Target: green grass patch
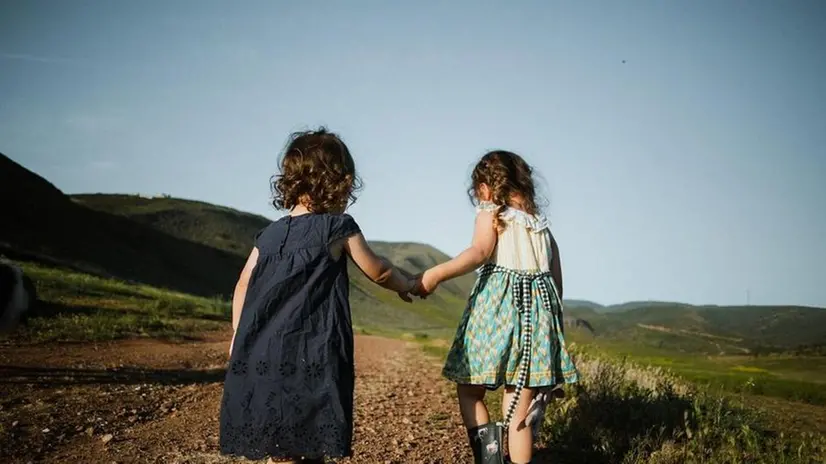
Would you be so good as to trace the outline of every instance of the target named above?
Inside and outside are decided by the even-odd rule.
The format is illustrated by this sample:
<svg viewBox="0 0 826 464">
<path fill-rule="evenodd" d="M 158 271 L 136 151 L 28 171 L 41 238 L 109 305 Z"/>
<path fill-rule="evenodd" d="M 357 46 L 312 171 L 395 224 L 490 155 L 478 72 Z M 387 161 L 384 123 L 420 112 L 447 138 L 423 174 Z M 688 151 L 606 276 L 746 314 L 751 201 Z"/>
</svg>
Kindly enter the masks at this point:
<svg viewBox="0 0 826 464">
<path fill-rule="evenodd" d="M 27 262 L 17 262 L 37 286 L 39 305 L 30 316 L 28 323 L 14 335 L 16 340 L 35 342 L 60 341 L 98 341 L 139 337 L 174 339 L 197 339 L 207 332 L 229 328 L 231 317 L 231 304 L 218 297 L 204 298 L 145 285 L 98 277 L 74 271 Z M 355 294 L 352 303 L 355 332 L 359 334 L 420 340 L 444 338 L 452 334 L 458 321 L 459 303 L 449 300 L 449 309 L 445 311 L 445 301 L 418 300 L 412 304 L 401 302 L 395 293 L 384 290 L 360 276 L 354 278 L 355 286 L 368 286 L 371 293 Z"/>
<path fill-rule="evenodd" d="M 426 354 L 435 358 L 442 359 L 446 358 L 448 352 L 448 348 L 444 346 L 440 346 L 431 344 L 423 344 L 422 348 Z"/>
<path fill-rule="evenodd" d="M 35 342 L 60 341 L 98 341 L 138 337 L 177 339 L 197 339 L 205 332 L 227 328 L 231 313 L 230 303 L 217 298 L 204 298 L 133 283 L 97 277 L 82 273 L 25 262 L 18 263 L 35 284 L 38 295 L 38 305 L 29 317 L 27 324 L 14 334 L 15 340 Z"/>
<path fill-rule="evenodd" d="M 627 358 L 642 364 L 666 368 L 685 380 L 727 393 L 760 395 L 826 406 L 826 358 L 813 356 L 804 356 L 775 355 L 763 357 L 744 355 L 715 356 L 676 352 L 645 345 L 637 345 L 632 343 L 596 339 L 586 343 L 579 343 L 584 352 L 597 354 L 615 360 Z"/>
<path fill-rule="evenodd" d="M 577 363 L 583 376 L 582 381 L 569 390 L 569 396 L 549 411 L 543 424 L 542 441 L 545 456 L 553 462 L 634 463 L 796 463 L 822 462 L 826 457 L 826 439 L 822 436 L 805 433 L 778 433 L 762 425 L 755 414 L 730 396 L 718 394 L 686 383 L 680 378 L 660 369 L 596 357 L 578 356 Z"/>
<path fill-rule="evenodd" d="M 659 367 L 646 366 L 604 355 L 585 354 L 578 350 L 573 354 L 581 375 L 581 382 L 566 387 L 566 398 L 549 405 L 541 430 L 535 458 L 539 462 L 570 462 L 643 464 L 722 463 L 813 463 L 826 461 L 826 437 L 817 434 L 787 430 L 781 433 L 764 425 L 754 411 L 743 406 L 737 399 L 693 384 Z M 501 391 L 487 394 L 486 401 L 492 420 L 501 418 Z M 432 340 L 422 343 L 422 349 L 431 356 L 444 359 L 448 349 L 445 344 Z"/>
</svg>

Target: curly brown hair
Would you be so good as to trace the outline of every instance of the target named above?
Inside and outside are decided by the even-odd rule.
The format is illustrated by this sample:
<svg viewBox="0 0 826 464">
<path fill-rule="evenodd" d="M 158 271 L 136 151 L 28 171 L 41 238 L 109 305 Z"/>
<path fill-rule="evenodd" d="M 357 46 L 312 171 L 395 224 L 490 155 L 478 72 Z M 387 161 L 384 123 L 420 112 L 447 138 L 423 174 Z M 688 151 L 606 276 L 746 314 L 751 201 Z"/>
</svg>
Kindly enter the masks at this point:
<svg viewBox="0 0 826 464">
<path fill-rule="evenodd" d="M 355 164 L 348 148 L 338 135 L 322 127 L 314 131 L 296 132 L 291 135 L 280 161 L 280 173 L 272 179 L 273 204 L 277 209 L 288 210 L 302 204 L 312 213 L 341 212 L 357 200 L 355 193 L 361 188 L 361 182 L 356 173 Z"/>
<path fill-rule="evenodd" d="M 530 214 L 538 214 L 533 168 L 518 155 L 509 151 L 495 150 L 484 155 L 476 165 L 471 176 L 471 184 L 468 190 L 468 194 L 473 204 L 478 206 L 480 192 L 482 185 L 486 185 L 490 193 L 490 200 L 498 207 L 494 215 L 494 226 L 500 231 L 505 227 L 499 217 L 507 206 L 516 206 Z"/>
</svg>

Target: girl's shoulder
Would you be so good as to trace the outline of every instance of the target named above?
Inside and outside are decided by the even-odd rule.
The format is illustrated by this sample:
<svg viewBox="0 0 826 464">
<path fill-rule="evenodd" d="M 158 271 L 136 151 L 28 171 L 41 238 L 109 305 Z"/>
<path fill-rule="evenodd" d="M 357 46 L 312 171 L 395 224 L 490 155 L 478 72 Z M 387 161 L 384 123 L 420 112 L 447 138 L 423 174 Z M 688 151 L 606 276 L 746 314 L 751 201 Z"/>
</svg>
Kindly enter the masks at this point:
<svg viewBox="0 0 826 464">
<path fill-rule="evenodd" d="M 532 215 L 521 210 L 513 208 L 507 207 L 500 215 L 500 219 L 506 222 L 520 225 L 535 232 L 537 232 L 548 229 L 550 225 L 546 217 L 542 214 Z"/>
<path fill-rule="evenodd" d="M 499 215 L 499 219 L 508 223 L 518 224 L 526 228 L 537 232 L 542 230 L 549 229 L 550 224 L 547 218 L 543 213 L 533 215 L 518 209 L 506 206 Z M 485 201 L 481 201 L 476 208 L 477 212 L 495 212 L 500 207 L 493 202 Z"/>
<path fill-rule="evenodd" d="M 294 244 L 317 245 L 326 245 L 334 241 L 354 235 L 361 232 L 359 225 L 349 214 L 321 213 L 312 213 L 295 216 L 286 215 L 272 222 L 256 233 L 254 239 L 255 245 L 260 249 L 272 248 L 273 244 L 279 244 L 289 242 Z"/>
<path fill-rule="evenodd" d="M 328 213 L 325 216 L 326 240 L 327 244 L 361 233 L 360 227 L 354 218 L 349 213 L 340 213 L 336 214 Z"/>
</svg>

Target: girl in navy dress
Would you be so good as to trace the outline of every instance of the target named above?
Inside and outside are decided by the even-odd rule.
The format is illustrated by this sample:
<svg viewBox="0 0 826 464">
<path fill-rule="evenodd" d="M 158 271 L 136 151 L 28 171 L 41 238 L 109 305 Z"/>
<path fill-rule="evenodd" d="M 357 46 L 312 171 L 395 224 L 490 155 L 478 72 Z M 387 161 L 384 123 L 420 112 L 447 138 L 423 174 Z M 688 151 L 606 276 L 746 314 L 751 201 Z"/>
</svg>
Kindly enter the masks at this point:
<svg viewBox="0 0 826 464">
<path fill-rule="evenodd" d="M 353 159 L 341 138 L 323 129 L 316 131 L 294 134 L 283 155 L 280 174 L 273 181 L 274 206 L 290 213 L 257 233 L 255 244 L 236 286 L 232 305 L 234 333 L 220 414 L 220 445 L 222 453 L 256 459 L 270 458 L 270 462 L 322 462 L 326 458 L 350 456 L 353 430 L 354 356 L 347 267 L 348 256 L 375 283 L 396 292 L 407 302 L 415 282 L 371 250 L 354 219 L 343 211 L 354 199 L 359 184 Z"/>
</svg>

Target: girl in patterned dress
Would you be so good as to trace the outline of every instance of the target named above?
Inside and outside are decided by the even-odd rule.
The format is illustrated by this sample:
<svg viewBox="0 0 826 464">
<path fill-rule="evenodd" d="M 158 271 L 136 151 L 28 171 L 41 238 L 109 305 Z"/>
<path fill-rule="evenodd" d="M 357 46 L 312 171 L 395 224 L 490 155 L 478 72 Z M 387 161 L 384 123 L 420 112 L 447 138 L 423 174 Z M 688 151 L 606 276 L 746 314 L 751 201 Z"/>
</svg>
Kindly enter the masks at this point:
<svg viewBox="0 0 826 464">
<path fill-rule="evenodd" d="M 534 437 L 526 419 L 531 401 L 538 392 L 545 393 L 561 384 L 577 382 L 578 376 L 563 337 L 561 264 L 557 246 L 545 217 L 539 213 L 535 200 L 535 189 L 531 167 L 518 155 L 505 151 L 494 151 L 483 156 L 474 169 L 469 195 L 477 210 L 474 233 L 471 246 L 452 260 L 429 269 L 422 276 L 416 293 L 423 297 L 434 291 L 439 284 L 481 267 L 443 370 L 443 375 L 457 384 L 460 410 L 468 432 L 476 463 L 496 462 L 503 446 L 496 441 L 495 424 L 490 424 L 488 411 L 483 400 L 486 392 L 504 386 L 503 411 L 512 463 L 529 463 L 532 457 Z"/>
</svg>

